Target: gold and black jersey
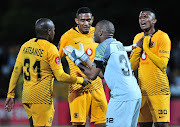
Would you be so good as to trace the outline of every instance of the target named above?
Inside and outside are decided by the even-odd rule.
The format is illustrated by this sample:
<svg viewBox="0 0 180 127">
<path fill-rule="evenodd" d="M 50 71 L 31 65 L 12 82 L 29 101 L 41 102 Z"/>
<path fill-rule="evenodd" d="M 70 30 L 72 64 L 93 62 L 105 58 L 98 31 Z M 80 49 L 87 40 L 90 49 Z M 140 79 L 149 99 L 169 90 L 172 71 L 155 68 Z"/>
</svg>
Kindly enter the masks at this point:
<svg viewBox="0 0 180 127">
<path fill-rule="evenodd" d="M 22 103 L 38 103 L 36 104 L 45 103 L 52 103 L 52 99 L 53 85 L 54 78 L 52 72 L 52 70 L 54 70 L 62 68 L 62 66 L 60 62 L 59 54 L 57 48 L 53 44 L 48 41 L 44 39 L 36 38 L 34 38 L 30 40 L 23 44 L 18 55 L 17 60 L 18 62 L 22 63 L 23 67 L 23 72 L 24 80 L 22 96 Z"/>
<path fill-rule="evenodd" d="M 142 95 L 161 95 L 170 94 L 169 83 L 168 78 L 166 72 L 166 67 L 163 71 L 155 65 L 151 59 L 149 58 L 148 57 L 144 51 L 142 51 L 142 52 L 139 64 L 138 73 L 138 82 L 141 89 Z M 151 43 L 150 50 L 155 54 L 160 57 L 165 57 L 170 58 L 171 42 L 168 35 L 162 31 L 160 30 L 159 30 L 155 32 L 151 38 Z M 144 32 L 137 34 L 134 39 L 133 43 L 136 43 L 140 38 L 144 36 Z M 132 63 L 130 64 L 133 64 L 133 60 Z"/>
<path fill-rule="evenodd" d="M 95 28 L 93 27 L 91 27 L 89 33 L 87 34 L 83 34 L 79 31 L 78 26 L 73 28 L 72 28 L 62 35 L 62 36 L 59 43 L 60 44 L 59 51 L 59 52 L 61 59 L 64 55 L 64 53 L 62 49 L 70 45 L 78 49 L 79 49 L 79 43 L 83 43 L 84 49 L 86 53 L 91 61 L 94 61 L 96 47 L 98 46 L 98 43 L 95 43 L 93 37 L 94 39 L 94 32 Z M 79 92 L 90 91 L 103 87 L 102 84 L 101 78 L 98 76 L 94 81 L 90 81 L 93 83 L 91 84 L 89 84 L 85 87 L 83 87 L 79 84 L 71 84 L 69 87 L 69 92 Z M 70 69 L 70 74 L 77 77 L 78 76 L 88 78 L 84 73 L 82 73 L 80 69 L 66 56 L 66 58 L 68 62 Z"/>
</svg>

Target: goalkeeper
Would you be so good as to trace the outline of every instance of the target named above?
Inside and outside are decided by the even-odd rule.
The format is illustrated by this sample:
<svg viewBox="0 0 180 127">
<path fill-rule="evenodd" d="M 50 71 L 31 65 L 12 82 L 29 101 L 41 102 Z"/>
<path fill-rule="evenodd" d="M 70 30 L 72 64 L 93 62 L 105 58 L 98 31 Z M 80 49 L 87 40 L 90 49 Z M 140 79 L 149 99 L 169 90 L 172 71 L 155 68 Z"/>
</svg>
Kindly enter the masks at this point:
<svg viewBox="0 0 180 127">
<path fill-rule="evenodd" d="M 126 50 L 122 44 L 122 43 L 113 39 L 114 32 L 115 30 L 114 26 L 111 22 L 106 20 L 101 20 L 103 21 L 98 22 L 95 28 L 94 36 L 95 42 L 100 43 L 96 49 L 94 62 L 93 64 L 85 53 L 84 54 L 83 46 L 80 42 L 79 47 L 79 51 L 71 46 L 66 47 L 66 49 L 63 49 L 64 51 L 69 57 L 81 70 L 88 77 L 93 80 L 99 75 L 100 71 L 103 71 L 107 84 L 111 91 L 111 96 L 108 107 L 107 111 L 106 120 L 106 125 L 112 127 L 137 127 L 137 123 L 141 104 L 141 92 L 136 79 L 131 68 L 131 64 L 128 57 Z M 88 67 L 84 66 L 82 63 L 82 61 L 86 63 Z"/>
</svg>

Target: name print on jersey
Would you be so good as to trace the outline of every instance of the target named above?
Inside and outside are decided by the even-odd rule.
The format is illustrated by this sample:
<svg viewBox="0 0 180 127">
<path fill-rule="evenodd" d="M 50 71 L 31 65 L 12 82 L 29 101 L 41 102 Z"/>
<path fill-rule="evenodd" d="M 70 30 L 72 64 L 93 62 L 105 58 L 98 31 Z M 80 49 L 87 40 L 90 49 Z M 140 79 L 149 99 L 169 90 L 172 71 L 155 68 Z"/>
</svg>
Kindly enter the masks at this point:
<svg viewBox="0 0 180 127">
<path fill-rule="evenodd" d="M 42 57 L 44 51 L 45 50 L 36 48 L 30 47 L 24 47 L 23 52 L 23 54 L 30 54 Z"/>
</svg>

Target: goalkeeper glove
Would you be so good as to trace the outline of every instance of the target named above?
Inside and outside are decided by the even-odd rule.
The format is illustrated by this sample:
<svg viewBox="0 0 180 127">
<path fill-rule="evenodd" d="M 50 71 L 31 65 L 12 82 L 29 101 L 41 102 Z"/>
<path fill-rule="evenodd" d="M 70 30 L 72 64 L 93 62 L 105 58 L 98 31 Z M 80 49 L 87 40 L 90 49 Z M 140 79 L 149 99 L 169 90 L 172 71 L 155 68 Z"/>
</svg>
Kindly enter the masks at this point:
<svg viewBox="0 0 180 127">
<path fill-rule="evenodd" d="M 82 63 L 80 59 L 76 56 L 75 50 L 72 50 L 72 52 L 68 52 L 68 49 L 67 51 L 64 47 L 63 49 L 64 53 L 72 60 L 70 61 L 73 61 L 78 67 L 80 63 Z M 71 47 L 72 47 L 72 46 L 71 45 Z"/>
<path fill-rule="evenodd" d="M 85 53 L 84 48 L 82 43 L 79 43 L 79 49 L 77 49 L 71 46 L 65 46 L 67 47 L 66 50 L 71 53 L 73 52 L 74 49 L 75 51 L 76 56 L 82 60 L 82 61 L 86 62 L 88 60 L 89 56 Z"/>
</svg>

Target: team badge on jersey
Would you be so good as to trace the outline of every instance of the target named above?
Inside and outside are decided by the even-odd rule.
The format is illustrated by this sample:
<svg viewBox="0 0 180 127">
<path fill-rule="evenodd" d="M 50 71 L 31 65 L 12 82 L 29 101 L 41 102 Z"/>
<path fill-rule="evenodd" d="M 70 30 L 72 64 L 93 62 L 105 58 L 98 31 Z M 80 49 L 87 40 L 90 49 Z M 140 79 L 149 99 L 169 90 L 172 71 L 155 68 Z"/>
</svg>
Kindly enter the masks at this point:
<svg viewBox="0 0 180 127">
<path fill-rule="evenodd" d="M 75 112 L 74 114 L 74 118 L 78 118 L 79 117 L 79 113 Z"/>
<path fill-rule="evenodd" d="M 93 54 L 93 50 L 90 48 L 89 47 L 86 51 L 86 53 L 89 57 L 90 56 Z"/>
<path fill-rule="evenodd" d="M 60 64 L 60 59 L 61 58 L 57 57 L 55 59 L 56 64 L 60 65 L 58 64 Z"/>
<path fill-rule="evenodd" d="M 149 44 L 149 47 L 152 48 L 155 46 L 155 42 L 153 41 L 152 40 Z"/>
<path fill-rule="evenodd" d="M 141 56 L 142 61 L 143 60 L 146 60 L 147 56 L 147 55 L 144 51 Z"/>
</svg>

